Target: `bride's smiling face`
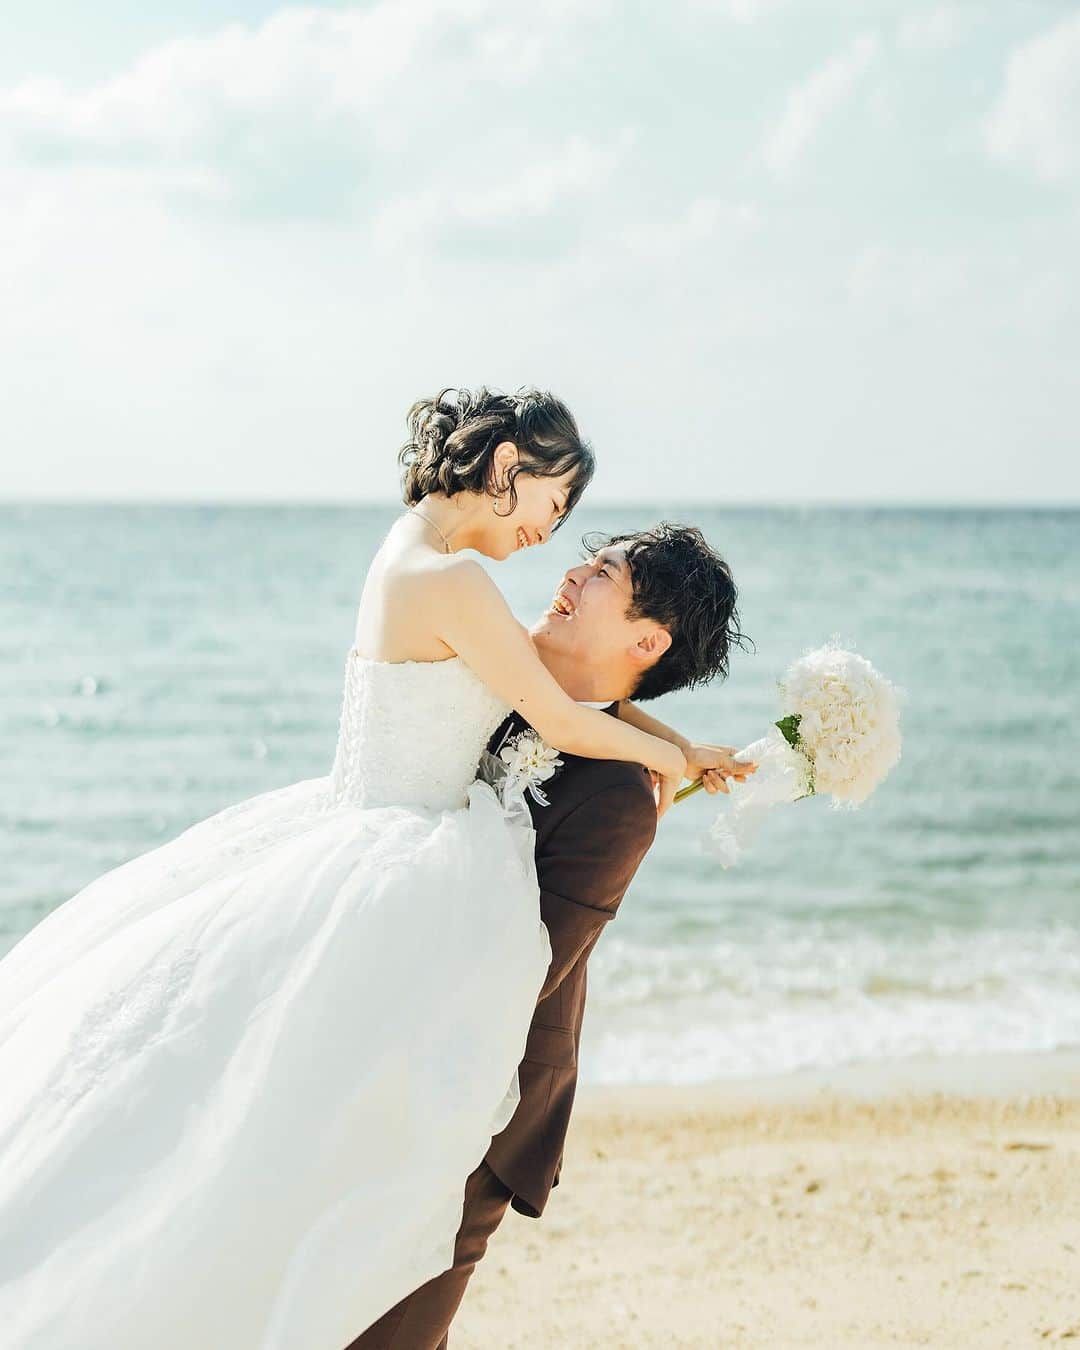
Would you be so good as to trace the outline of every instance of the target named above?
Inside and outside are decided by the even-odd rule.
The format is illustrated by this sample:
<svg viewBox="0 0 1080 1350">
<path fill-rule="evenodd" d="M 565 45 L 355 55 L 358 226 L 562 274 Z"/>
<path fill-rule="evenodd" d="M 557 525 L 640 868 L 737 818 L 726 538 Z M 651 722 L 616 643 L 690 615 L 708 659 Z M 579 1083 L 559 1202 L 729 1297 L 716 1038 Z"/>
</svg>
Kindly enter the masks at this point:
<svg viewBox="0 0 1080 1350">
<path fill-rule="evenodd" d="M 493 461 L 493 478 L 499 492 L 490 496 L 491 513 L 475 546 L 488 557 L 501 560 L 520 550 L 546 543 L 567 509 L 577 474 L 572 470 L 555 477 L 532 474 L 527 468 L 518 470 L 513 477 L 513 494 L 508 488 L 510 470 L 518 461 L 516 447 L 507 441 L 497 448 Z M 516 503 L 511 511 L 509 505 L 516 495 Z"/>
</svg>

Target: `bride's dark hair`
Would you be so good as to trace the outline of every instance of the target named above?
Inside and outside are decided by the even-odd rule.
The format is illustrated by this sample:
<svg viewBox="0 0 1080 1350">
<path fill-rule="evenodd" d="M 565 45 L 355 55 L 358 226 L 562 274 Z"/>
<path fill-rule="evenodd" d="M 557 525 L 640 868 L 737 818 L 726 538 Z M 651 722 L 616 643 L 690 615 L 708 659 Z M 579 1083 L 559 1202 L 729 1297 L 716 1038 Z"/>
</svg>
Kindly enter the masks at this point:
<svg viewBox="0 0 1080 1350">
<path fill-rule="evenodd" d="M 558 524 L 565 520 L 593 476 L 595 464 L 591 447 L 581 438 L 575 419 L 566 405 L 549 392 L 526 388 L 509 395 L 481 388 L 474 392 L 452 387 L 413 404 L 408 415 L 409 439 L 398 454 L 403 470 L 403 495 L 406 505 L 414 505 L 430 493 L 485 492 L 493 496 L 509 493 L 509 508 L 504 514 L 511 515 L 518 504 L 513 480 L 522 472 L 541 477 L 556 477 L 572 472 L 566 509 Z M 506 440 L 517 446 L 520 461 L 509 470 L 505 485 L 494 481 L 492 459 L 496 447 Z"/>
</svg>

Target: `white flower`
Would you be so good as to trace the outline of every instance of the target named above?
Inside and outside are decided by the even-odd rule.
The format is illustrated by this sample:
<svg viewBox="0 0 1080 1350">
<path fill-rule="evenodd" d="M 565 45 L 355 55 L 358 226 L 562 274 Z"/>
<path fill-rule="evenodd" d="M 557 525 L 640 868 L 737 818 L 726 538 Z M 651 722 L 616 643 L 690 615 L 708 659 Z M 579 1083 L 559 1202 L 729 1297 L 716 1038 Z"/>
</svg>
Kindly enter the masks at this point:
<svg viewBox="0 0 1080 1350">
<path fill-rule="evenodd" d="M 813 763 L 815 793 L 831 795 L 835 803 L 857 804 L 867 799 L 901 757 L 898 690 L 864 658 L 831 644 L 805 654 L 792 665 L 781 684 L 785 715 L 799 715 L 798 738 Z"/>
<path fill-rule="evenodd" d="M 507 789 L 512 790 L 518 787 L 526 789 L 537 803 L 544 806 L 550 805 L 547 798 L 538 786 L 552 777 L 563 764 L 556 750 L 549 746 L 533 731 L 523 731 L 505 743 L 498 753 L 507 771 Z"/>
</svg>

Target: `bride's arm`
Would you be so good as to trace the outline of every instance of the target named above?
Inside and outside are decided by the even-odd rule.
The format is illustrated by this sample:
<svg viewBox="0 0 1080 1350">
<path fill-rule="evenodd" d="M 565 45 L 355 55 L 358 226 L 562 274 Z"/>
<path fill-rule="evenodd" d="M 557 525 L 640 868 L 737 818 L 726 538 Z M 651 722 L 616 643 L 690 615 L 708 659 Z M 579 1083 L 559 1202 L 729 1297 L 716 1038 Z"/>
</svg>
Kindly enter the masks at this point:
<svg viewBox="0 0 1080 1350">
<path fill-rule="evenodd" d="M 756 763 L 735 761 L 736 747 L 693 743 L 676 730 L 644 712 L 634 703 L 625 700 L 616 705 L 619 719 L 649 734 L 670 741 L 682 751 L 686 760 L 686 776 L 694 780 L 702 779 L 708 792 L 729 791 L 725 780 L 730 777 L 742 782 L 757 769 Z"/>
<path fill-rule="evenodd" d="M 679 732 L 643 711 L 631 701 L 624 700 L 617 703 L 617 714 L 619 719 L 649 734 L 669 741 L 680 748 L 685 755 L 690 747 L 690 742 Z"/>
<path fill-rule="evenodd" d="M 685 774 L 685 756 L 671 741 L 651 735 L 603 712 L 584 707 L 570 698 L 542 664 L 525 630 L 514 617 L 501 593 L 481 566 L 470 559 L 456 559 L 433 578 L 428 598 L 432 603 L 432 622 L 437 636 L 467 664 L 493 692 L 525 718 L 548 744 L 559 750 L 589 758 L 612 759 L 643 764 L 661 776 L 659 811 L 665 811 Z"/>
</svg>

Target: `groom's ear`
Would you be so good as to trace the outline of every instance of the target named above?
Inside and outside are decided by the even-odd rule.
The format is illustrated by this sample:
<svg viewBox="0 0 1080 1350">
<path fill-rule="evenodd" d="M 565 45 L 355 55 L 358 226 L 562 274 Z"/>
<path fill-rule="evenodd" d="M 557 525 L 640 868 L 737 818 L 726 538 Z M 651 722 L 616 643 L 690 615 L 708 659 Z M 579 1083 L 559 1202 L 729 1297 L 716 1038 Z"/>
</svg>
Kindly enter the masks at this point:
<svg viewBox="0 0 1080 1350">
<path fill-rule="evenodd" d="M 670 648 L 672 641 L 671 634 L 664 628 L 659 626 L 649 630 L 640 637 L 631 650 L 632 657 L 639 668 L 644 669 L 654 664 Z"/>
</svg>

